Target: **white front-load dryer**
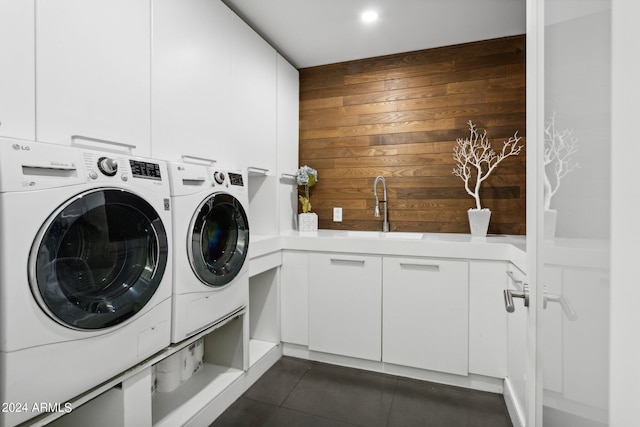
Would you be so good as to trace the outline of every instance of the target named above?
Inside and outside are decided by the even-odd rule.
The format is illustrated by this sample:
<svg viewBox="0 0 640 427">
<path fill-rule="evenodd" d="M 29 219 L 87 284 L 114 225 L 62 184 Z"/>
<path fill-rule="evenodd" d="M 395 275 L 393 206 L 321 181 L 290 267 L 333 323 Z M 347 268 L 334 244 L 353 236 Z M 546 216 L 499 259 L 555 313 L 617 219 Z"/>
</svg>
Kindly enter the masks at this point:
<svg viewBox="0 0 640 427">
<path fill-rule="evenodd" d="M 101 152 L 74 147 L 0 139 L 0 401 L 13 404 L 12 410 L 0 412 L 0 425 L 12 426 L 39 415 L 42 407 L 70 409 L 68 401 L 126 370 L 163 349 L 170 344 L 171 295 L 171 217 L 168 175 L 165 163 L 116 153 Z"/>
<path fill-rule="evenodd" d="M 231 314 L 239 312 L 248 305 L 249 276 L 247 255 L 249 248 L 248 197 L 245 174 L 238 172 L 229 172 L 205 165 L 186 163 L 168 163 L 173 211 L 174 260 L 172 342 L 177 343 L 220 321 Z"/>
</svg>

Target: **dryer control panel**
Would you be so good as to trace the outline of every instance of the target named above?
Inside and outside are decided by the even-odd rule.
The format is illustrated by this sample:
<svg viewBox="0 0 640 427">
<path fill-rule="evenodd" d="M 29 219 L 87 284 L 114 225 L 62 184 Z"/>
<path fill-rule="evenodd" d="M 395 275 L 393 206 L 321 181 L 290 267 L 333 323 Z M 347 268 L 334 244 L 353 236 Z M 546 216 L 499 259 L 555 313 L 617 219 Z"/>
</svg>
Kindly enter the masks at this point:
<svg viewBox="0 0 640 427">
<path fill-rule="evenodd" d="M 159 164 L 155 163 L 136 160 L 129 160 L 129 162 L 131 169 L 133 177 L 152 179 L 161 180 L 161 175 L 160 168 Z"/>
<path fill-rule="evenodd" d="M 231 185 L 240 186 L 244 186 L 242 174 L 233 173 L 229 172 L 228 174 L 230 183 Z"/>
</svg>

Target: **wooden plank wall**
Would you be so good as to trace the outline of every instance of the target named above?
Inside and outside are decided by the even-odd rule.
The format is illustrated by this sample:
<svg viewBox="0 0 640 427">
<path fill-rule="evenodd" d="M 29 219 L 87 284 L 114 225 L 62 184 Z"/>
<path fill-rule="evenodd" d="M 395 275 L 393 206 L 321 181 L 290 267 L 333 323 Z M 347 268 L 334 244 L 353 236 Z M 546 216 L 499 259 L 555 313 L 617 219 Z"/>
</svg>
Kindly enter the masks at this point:
<svg viewBox="0 0 640 427">
<path fill-rule="evenodd" d="M 381 218 L 374 218 L 373 181 L 378 174 L 385 177 L 388 190 L 389 221 L 393 231 L 470 233 L 466 210 L 475 206 L 473 198 L 467 195 L 460 179 L 452 174 L 454 163 L 452 155 L 456 138 L 469 136 L 467 121 L 472 120 L 481 130 L 486 128 L 494 147 L 501 150 L 502 142 L 516 131 L 526 142 L 525 81 L 525 35 L 309 68 L 300 70 L 300 165 L 308 165 L 318 170 L 319 182 L 311 191 L 312 210 L 319 215 L 319 227 L 327 229 L 381 230 Z M 489 233 L 506 234 L 525 234 L 525 154 L 524 150 L 518 157 L 506 159 L 483 185 L 482 205 L 493 210 Z M 343 207 L 343 223 L 332 222 L 333 207 Z"/>
</svg>

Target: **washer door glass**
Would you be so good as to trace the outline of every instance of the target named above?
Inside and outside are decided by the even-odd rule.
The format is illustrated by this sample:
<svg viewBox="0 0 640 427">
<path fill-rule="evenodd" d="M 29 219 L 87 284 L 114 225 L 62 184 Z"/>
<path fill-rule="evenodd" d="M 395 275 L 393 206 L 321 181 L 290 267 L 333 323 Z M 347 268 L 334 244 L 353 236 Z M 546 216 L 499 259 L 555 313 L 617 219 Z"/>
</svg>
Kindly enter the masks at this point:
<svg viewBox="0 0 640 427">
<path fill-rule="evenodd" d="M 32 249 L 30 265 L 30 280 L 33 293 L 43 309 L 53 318 L 62 324 L 76 329 L 91 330 L 107 328 L 120 324 L 135 315 L 149 302 L 159 286 L 167 264 L 168 246 L 166 232 L 159 215 L 151 205 L 137 195 L 118 189 L 101 189 L 84 193 L 68 201 L 53 214 L 40 232 Z"/>
<path fill-rule="evenodd" d="M 224 193 L 219 193 L 205 200 L 200 206 L 192 221 L 190 239 L 188 243 L 188 254 L 192 268 L 197 277 L 206 285 L 214 287 L 221 287 L 230 283 L 239 273 L 246 259 L 249 243 L 249 228 L 246 214 L 240 202 L 231 195 Z"/>
</svg>

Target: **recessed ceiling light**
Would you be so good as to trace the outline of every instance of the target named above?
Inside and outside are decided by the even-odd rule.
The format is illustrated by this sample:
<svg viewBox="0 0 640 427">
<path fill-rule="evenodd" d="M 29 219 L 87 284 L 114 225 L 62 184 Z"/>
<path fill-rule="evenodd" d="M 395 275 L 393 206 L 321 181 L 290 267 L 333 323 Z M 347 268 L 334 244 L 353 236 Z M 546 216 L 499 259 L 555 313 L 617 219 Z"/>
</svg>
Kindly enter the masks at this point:
<svg viewBox="0 0 640 427">
<path fill-rule="evenodd" d="M 373 10 L 369 10 L 362 13 L 361 18 L 363 22 L 373 22 L 377 21 L 378 17 L 378 13 Z"/>
</svg>

